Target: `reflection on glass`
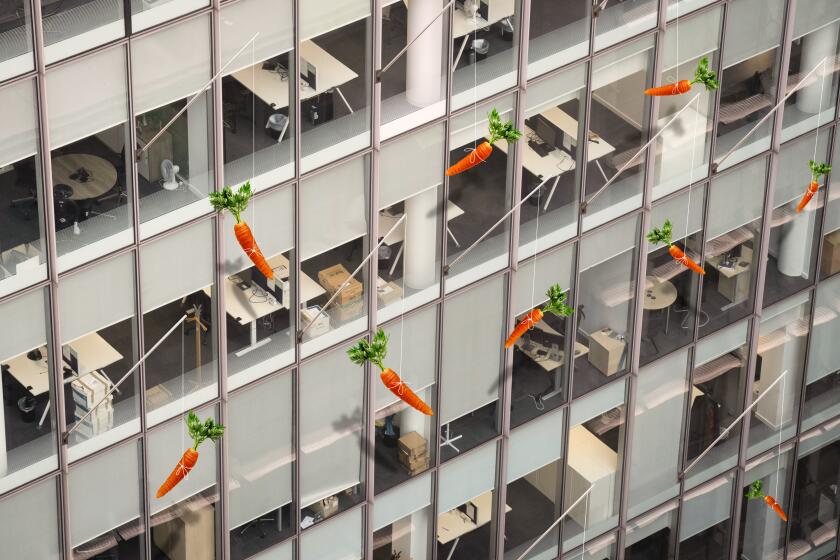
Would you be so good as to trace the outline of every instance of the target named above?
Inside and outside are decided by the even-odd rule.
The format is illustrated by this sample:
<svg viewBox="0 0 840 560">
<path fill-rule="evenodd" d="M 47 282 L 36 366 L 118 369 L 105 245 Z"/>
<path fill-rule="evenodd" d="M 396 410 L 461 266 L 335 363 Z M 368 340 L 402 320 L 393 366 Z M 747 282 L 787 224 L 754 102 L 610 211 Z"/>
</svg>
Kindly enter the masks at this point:
<svg viewBox="0 0 840 560">
<path fill-rule="evenodd" d="M 621 2 L 602 2 L 602 10 L 598 16 L 598 24 L 596 30 L 595 50 L 600 50 L 655 27 L 657 21 L 658 5 L 657 0 L 626 0 Z"/>
<path fill-rule="evenodd" d="M 616 534 L 612 533 L 586 542 L 584 546 L 579 547 L 570 552 L 564 552 L 563 558 L 573 560 L 614 560 L 616 557 Z"/>
<path fill-rule="evenodd" d="M 13 558 L 35 558 L 46 560 L 57 560 L 64 557 L 60 552 L 58 519 L 57 512 L 58 503 L 57 496 L 57 480 L 48 479 L 19 493 L 4 499 L 0 504 L 0 516 L 5 520 L 0 526 L 0 540 L 3 544 L 3 553 Z"/>
<path fill-rule="evenodd" d="M 199 9 L 210 4 L 209 0 L 131 0 L 131 19 L 132 31 L 136 32 Z M 185 51 L 178 51 L 181 56 Z"/>
<path fill-rule="evenodd" d="M 432 552 L 428 545 L 432 519 L 431 500 L 431 475 L 425 475 L 386 494 L 377 496 L 373 511 L 373 559 L 407 558 L 417 560 L 429 560 Z"/>
<path fill-rule="evenodd" d="M 711 560 L 726 560 L 729 556 L 729 542 L 731 530 L 730 514 L 733 486 L 733 474 L 727 474 L 686 493 L 683 499 L 680 520 L 679 548 L 678 553 L 680 558 L 701 558 Z"/>
<path fill-rule="evenodd" d="M 688 13 L 700 7 L 713 3 L 716 0 L 668 0 L 667 18 L 669 21 Z"/>
<path fill-rule="evenodd" d="M 34 66 L 31 21 L 32 21 L 30 3 L 24 0 L 14 0 L 4 4 L 0 11 L 0 43 L 3 47 L 0 52 L 0 80 L 5 80 L 19 74 L 32 70 Z"/>
<path fill-rule="evenodd" d="M 530 10 L 528 65 L 528 76 L 533 77 L 582 57 L 588 54 L 591 10 L 587 3 L 570 2 L 564 4 L 558 10 L 558 4 L 552 0 L 531 0 Z"/>
<path fill-rule="evenodd" d="M 120 0 L 84 0 L 80 2 L 66 3 L 60 0 L 40 0 L 43 23 L 45 60 L 47 64 L 93 48 L 124 36 L 125 32 L 124 13 L 124 2 Z"/>
<path fill-rule="evenodd" d="M 625 553 L 624 558 L 628 560 L 665 560 L 673 558 L 676 544 L 676 531 L 678 502 L 674 500 L 655 510 L 639 517 L 629 522 L 625 539 Z"/>
<path fill-rule="evenodd" d="M 362 559 L 362 531 L 364 508 L 357 508 L 351 512 L 336 519 L 304 533 L 301 538 L 300 547 L 300 560 L 335 560 Z"/>
<path fill-rule="evenodd" d="M 835 277 L 820 284 L 817 290 L 813 316 L 813 329 L 809 340 L 810 345 L 806 380 L 805 397 L 802 425 L 804 429 L 809 429 L 840 414 L 840 348 L 837 343 L 840 337 L 840 277 Z"/>
</svg>

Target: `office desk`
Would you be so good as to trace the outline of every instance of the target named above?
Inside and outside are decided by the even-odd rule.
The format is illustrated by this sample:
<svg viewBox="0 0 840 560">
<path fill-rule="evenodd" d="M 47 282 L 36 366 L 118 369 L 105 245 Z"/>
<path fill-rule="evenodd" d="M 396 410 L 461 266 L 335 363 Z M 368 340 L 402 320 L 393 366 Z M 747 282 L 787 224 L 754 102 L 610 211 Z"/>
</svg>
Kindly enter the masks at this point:
<svg viewBox="0 0 840 560">
<path fill-rule="evenodd" d="M 356 73 L 310 40 L 300 43 L 300 54 L 301 58 L 314 65 L 317 73 L 316 78 L 317 90 L 307 86 L 301 89 L 300 95 L 302 99 L 308 99 L 338 87 L 358 77 Z M 234 78 L 266 103 L 276 109 L 284 108 L 289 106 L 289 80 L 281 80 L 281 75 L 273 71 L 263 70 L 260 63 L 253 67 L 247 67 L 232 74 Z M 339 89 L 339 93 L 346 104 L 346 100 Z M 348 110 L 353 111 L 348 104 Z"/>
<path fill-rule="evenodd" d="M 649 311 L 666 310 L 666 317 L 665 334 L 669 333 L 670 312 L 670 308 L 677 298 L 677 290 L 673 283 L 666 280 L 659 280 L 655 277 L 647 276 L 651 286 L 645 289 L 645 295 L 643 304 L 643 308 Z"/>
<path fill-rule="evenodd" d="M 99 197 L 111 190 L 117 182 L 117 172 L 115 167 L 105 159 L 91 154 L 70 154 L 58 156 L 52 159 L 53 184 L 67 184 L 74 192 L 69 198 L 73 200 L 83 200 Z M 86 182 L 81 182 L 71 177 L 81 168 L 87 170 L 90 175 Z"/>
<path fill-rule="evenodd" d="M 305 307 L 308 301 L 325 294 L 326 290 L 317 282 L 304 273 L 301 273 L 300 283 L 301 291 L 301 306 Z M 268 264 L 271 266 L 275 273 L 275 278 L 281 280 L 287 280 L 289 277 L 289 262 L 287 258 L 281 254 L 275 256 L 267 259 Z"/>
<path fill-rule="evenodd" d="M 538 356 L 536 353 L 536 348 L 525 349 L 523 339 L 516 340 L 515 346 L 533 361 L 548 372 L 552 371 L 563 366 L 565 362 L 564 355 L 564 351 L 561 350 L 561 359 L 557 361 L 551 359 L 546 356 Z M 543 322 L 535 324 L 535 328 L 540 330 L 550 335 L 561 336 L 559 332 Z M 589 352 L 589 348 L 583 344 L 575 341 L 574 357 L 577 358 L 585 355 Z M 543 346 L 538 344 L 533 344 L 538 347 L 543 349 Z"/>
<path fill-rule="evenodd" d="M 380 211 L 378 221 L 379 234 L 383 234 L 391 230 L 403 215 L 396 215 L 394 216 L 382 214 Z M 392 232 L 384 241 L 384 245 L 390 246 L 402 242 L 404 239 L 405 225 Z M 447 222 L 449 222 L 465 213 L 463 209 L 451 201 L 447 201 Z M 392 276 L 403 252 L 404 246 L 401 246 L 395 258 L 390 270 Z M 447 233 L 452 239 L 459 248 L 460 244 L 451 231 L 447 223 Z"/>
<path fill-rule="evenodd" d="M 507 17 L 515 15 L 515 0 L 490 0 L 489 17 L 489 21 L 476 14 L 475 17 L 468 16 L 462 9 L 455 9 L 453 16 L 453 39 L 468 35 L 479 29 L 489 26 Z"/>
<path fill-rule="evenodd" d="M 589 505 L 589 521 L 606 519 L 612 514 L 615 480 L 618 463 L 617 454 L 581 424 L 571 429 L 569 435 L 568 481 L 567 500 L 572 503 L 580 497 L 593 483 L 594 485 L 588 499 Z M 586 517 L 586 498 L 569 511 L 569 515 L 581 526 L 589 526 Z"/>
<path fill-rule="evenodd" d="M 2 364 L 8 367 L 8 373 L 13 377 L 25 388 L 29 391 L 32 396 L 37 397 L 49 391 L 49 379 L 48 356 L 46 347 L 39 347 L 43 359 L 35 361 L 28 359 L 25 353 L 20 355 Z"/>
<path fill-rule="evenodd" d="M 719 272 L 717 291 L 734 304 L 744 301 L 749 295 L 750 287 L 751 274 L 749 273 L 751 269 L 750 262 L 739 257 L 732 267 L 720 265 L 722 260 L 719 256 L 716 256 L 707 258 L 706 263 Z"/>
<path fill-rule="evenodd" d="M 94 332 L 69 343 L 69 346 L 75 350 L 78 355 L 79 367 L 80 371 L 76 372 L 81 376 L 102 369 L 120 360 L 124 357 L 104 339 L 98 333 Z"/>
<path fill-rule="evenodd" d="M 492 517 L 492 492 L 489 491 L 470 500 L 476 506 L 476 522 L 474 523 L 457 509 L 448 511 L 439 515 L 437 525 L 437 541 L 443 545 L 455 540 L 450 553 L 450 557 L 457 545 L 460 537 L 490 522 Z M 506 504 L 505 511 L 509 512 L 513 509 Z"/>
</svg>

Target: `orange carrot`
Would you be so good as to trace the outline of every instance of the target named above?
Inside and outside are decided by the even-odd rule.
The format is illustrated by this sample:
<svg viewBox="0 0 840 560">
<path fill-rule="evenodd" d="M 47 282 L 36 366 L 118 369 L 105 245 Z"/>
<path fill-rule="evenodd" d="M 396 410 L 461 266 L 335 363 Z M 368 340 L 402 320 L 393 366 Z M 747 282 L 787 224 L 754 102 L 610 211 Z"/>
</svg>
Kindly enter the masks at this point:
<svg viewBox="0 0 840 560">
<path fill-rule="evenodd" d="M 390 368 L 385 368 L 383 364 L 387 353 L 387 347 L 388 337 L 380 327 L 375 334 L 371 342 L 361 338 L 355 345 L 348 349 L 347 353 L 351 361 L 358 365 L 363 365 L 369 361 L 377 365 L 381 371 L 380 377 L 385 386 L 395 395 L 412 407 L 424 414 L 433 415 L 432 409 L 414 393 L 396 373 Z"/>
<path fill-rule="evenodd" d="M 651 96 L 669 96 L 683 94 L 689 91 L 695 83 L 702 83 L 706 88 L 708 92 L 719 88 L 719 83 L 716 78 L 716 74 L 708 68 L 708 57 L 703 57 L 699 62 L 695 75 L 693 80 L 681 80 L 677 82 L 664 85 L 657 87 L 646 89 L 644 93 Z"/>
<path fill-rule="evenodd" d="M 648 233 L 647 238 L 650 243 L 654 245 L 661 243 L 668 245 L 668 251 L 672 258 L 684 266 L 701 275 L 705 275 L 705 270 L 685 254 L 683 250 L 673 243 L 672 238 L 672 225 L 670 221 L 666 219 L 661 229 L 655 227 Z"/>
<path fill-rule="evenodd" d="M 503 139 L 510 143 L 517 141 L 521 136 L 521 132 L 515 129 L 510 121 L 502 123 L 501 118 L 494 107 L 488 115 L 489 140 L 485 140 L 475 148 L 466 156 L 450 167 L 446 171 L 446 176 L 452 176 L 465 171 L 485 161 L 492 154 L 493 144 L 497 141 Z"/>
<path fill-rule="evenodd" d="M 778 503 L 773 496 L 769 495 L 765 495 L 764 500 L 767 505 L 774 510 L 774 511 L 783 521 L 787 522 L 788 519 L 786 514 Z"/>
<path fill-rule="evenodd" d="M 222 437 L 224 426 L 218 424 L 210 417 L 203 424 L 196 414 L 190 411 L 186 420 L 189 434 L 193 439 L 193 446 L 184 452 L 181 459 L 156 493 L 156 498 L 161 498 L 174 488 L 196 465 L 199 455 L 197 449 L 202 442 L 207 439 L 215 441 Z"/>
<path fill-rule="evenodd" d="M 542 309 L 535 308 L 525 315 L 506 340 L 504 345 L 506 349 L 509 348 L 531 328 L 541 321 L 546 313 L 550 312 L 559 316 L 569 316 L 574 310 L 566 305 L 567 295 L 558 283 L 550 287 L 546 293 L 548 301 Z"/>
<path fill-rule="evenodd" d="M 749 500 L 762 499 L 784 522 L 788 522 L 788 517 L 782 508 L 778 503 L 773 496 L 764 494 L 762 490 L 762 480 L 757 480 L 750 485 L 746 494 L 745 495 Z"/>
<path fill-rule="evenodd" d="M 246 182 L 235 194 L 229 187 L 225 187 L 221 192 L 210 193 L 209 198 L 212 205 L 216 211 L 229 210 L 235 218 L 234 232 L 238 242 L 245 253 L 263 275 L 270 280 L 274 278 L 274 273 L 256 242 L 248 224 L 241 219 L 241 213 L 245 210 L 252 195 L 250 183 Z"/>
<path fill-rule="evenodd" d="M 813 160 L 809 160 L 809 167 L 811 171 L 812 179 L 806 192 L 803 196 L 796 209 L 797 213 L 801 212 L 819 190 L 819 179 L 831 171 L 831 166 L 824 163 L 818 164 Z"/>
</svg>

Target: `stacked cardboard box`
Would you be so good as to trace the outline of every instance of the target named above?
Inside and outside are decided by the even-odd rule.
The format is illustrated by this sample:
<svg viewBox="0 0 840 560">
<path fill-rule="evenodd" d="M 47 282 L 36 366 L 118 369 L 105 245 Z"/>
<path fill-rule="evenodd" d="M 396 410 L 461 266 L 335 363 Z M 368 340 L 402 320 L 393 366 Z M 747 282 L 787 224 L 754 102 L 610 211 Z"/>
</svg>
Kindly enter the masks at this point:
<svg viewBox="0 0 840 560">
<path fill-rule="evenodd" d="M 412 476 L 429 468 L 429 455 L 426 439 L 416 432 L 412 431 L 402 436 L 398 441 L 398 454 L 400 463 L 405 467 Z"/>
<path fill-rule="evenodd" d="M 325 290 L 329 293 L 330 297 L 334 295 L 342 285 L 351 275 L 341 263 L 322 270 L 318 274 L 319 282 Z M 354 278 L 349 281 L 347 286 L 341 291 L 335 302 L 343 305 L 351 303 L 362 297 L 363 287 L 359 281 Z"/>
<path fill-rule="evenodd" d="M 321 308 L 318 306 L 313 306 L 303 309 L 301 312 L 302 324 L 304 327 L 309 324 L 314 320 L 315 322 L 312 326 L 308 328 L 304 338 L 307 340 L 314 338 L 329 331 L 330 329 L 330 317 L 326 314 L 319 314 Z"/>
<path fill-rule="evenodd" d="M 394 282 L 387 282 L 381 278 L 377 278 L 377 290 L 378 300 L 380 305 L 389 305 L 400 300 L 403 294 L 402 289 L 399 285 Z"/>
<path fill-rule="evenodd" d="M 108 379 L 97 370 L 70 382 L 75 408 L 74 415 L 77 422 L 81 420 L 89 411 L 93 410 L 92 414 L 79 423 L 76 431 L 85 437 L 89 438 L 109 430 L 113 425 L 113 396 L 111 395 L 105 398 L 110 386 Z"/>
</svg>

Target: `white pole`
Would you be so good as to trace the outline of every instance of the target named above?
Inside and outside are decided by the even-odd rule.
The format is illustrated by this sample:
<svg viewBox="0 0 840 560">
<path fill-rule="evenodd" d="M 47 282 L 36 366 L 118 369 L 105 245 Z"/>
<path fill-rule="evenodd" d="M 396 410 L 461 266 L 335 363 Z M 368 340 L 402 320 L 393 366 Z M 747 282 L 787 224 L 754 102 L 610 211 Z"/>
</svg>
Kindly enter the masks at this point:
<svg viewBox="0 0 840 560">
<path fill-rule="evenodd" d="M 415 0 L 410 3 L 408 9 L 406 36 L 408 40 L 414 36 L 418 39 L 408 48 L 406 63 L 406 98 L 410 104 L 416 107 L 426 107 L 439 100 L 441 96 L 442 73 L 441 68 L 443 37 L 443 18 L 437 17 L 442 7 L 441 0 Z M 434 22 L 424 32 L 429 20 Z"/>
</svg>

